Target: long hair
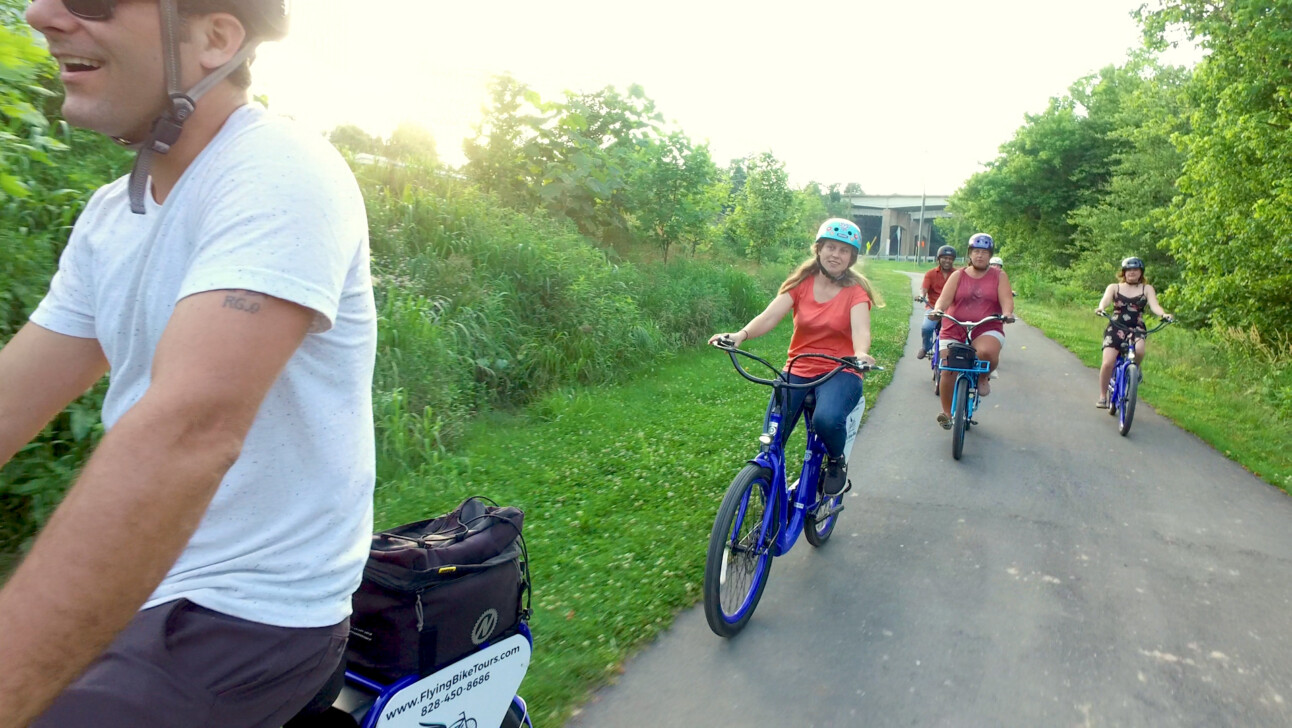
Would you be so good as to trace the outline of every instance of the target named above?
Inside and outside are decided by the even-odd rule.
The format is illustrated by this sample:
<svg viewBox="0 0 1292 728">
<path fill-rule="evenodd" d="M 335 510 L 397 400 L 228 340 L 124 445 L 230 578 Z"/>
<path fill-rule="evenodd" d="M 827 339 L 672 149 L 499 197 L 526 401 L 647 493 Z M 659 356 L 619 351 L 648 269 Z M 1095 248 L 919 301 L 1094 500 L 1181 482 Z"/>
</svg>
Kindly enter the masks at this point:
<svg viewBox="0 0 1292 728">
<path fill-rule="evenodd" d="M 787 277 L 778 290 L 778 295 L 788 292 L 796 287 L 811 276 L 825 273 L 819 262 L 819 255 L 823 242 L 819 239 L 813 246 L 813 256 L 799 266 Z M 856 285 L 861 286 L 875 307 L 884 307 L 882 297 L 870 281 L 852 267 L 858 262 L 858 252 L 854 248 L 851 252 L 852 258 L 839 283 L 844 287 Z"/>
<path fill-rule="evenodd" d="M 1119 283 L 1126 283 L 1125 277 L 1126 269 L 1120 269 L 1116 276 Z M 1145 270 L 1140 267 L 1141 277 L 1139 283 L 1141 285 L 1147 285 L 1148 282 Z"/>
</svg>

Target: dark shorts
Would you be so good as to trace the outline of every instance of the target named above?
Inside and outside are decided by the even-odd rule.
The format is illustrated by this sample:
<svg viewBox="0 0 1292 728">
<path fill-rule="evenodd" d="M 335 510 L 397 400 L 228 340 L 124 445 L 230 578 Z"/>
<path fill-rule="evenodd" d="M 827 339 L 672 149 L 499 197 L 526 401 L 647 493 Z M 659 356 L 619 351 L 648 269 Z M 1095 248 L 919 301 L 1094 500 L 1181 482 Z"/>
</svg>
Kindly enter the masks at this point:
<svg viewBox="0 0 1292 728">
<path fill-rule="evenodd" d="M 342 656 L 349 629 L 349 619 L 328 628 L 287 628 L 261 624 L 227 616 L 182 599 L 141 611 L 83 676 L 64 691 L 32 728 L 118 727 L 183 728 L 280 727 L 312 698 L 333 673 Z"/>
</svg>

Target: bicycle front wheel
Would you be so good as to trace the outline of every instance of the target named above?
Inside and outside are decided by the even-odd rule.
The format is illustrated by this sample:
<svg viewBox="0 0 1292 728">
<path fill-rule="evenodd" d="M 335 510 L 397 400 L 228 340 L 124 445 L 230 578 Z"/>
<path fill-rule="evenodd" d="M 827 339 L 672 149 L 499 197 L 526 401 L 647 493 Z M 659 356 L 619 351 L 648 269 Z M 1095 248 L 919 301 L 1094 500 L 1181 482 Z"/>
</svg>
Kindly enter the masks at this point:
<svg viewBox="0 0 1292 728">
<path fill-rule="evenodd" d="M 719 508 L 710 537 L 703 583 L 703 594 L 706 619 L 712 631 L 721 637 L 731 637 L 741 631 L 750 619 L 766 585 L 772 559 L 771 549 L 776 537 L 776 502 L 772 492 L 772 472 L 765 468 L 750 463 L 734 479 Z"/>
<path fill-rule="evenodd" d="M 1140 380 L 1140 374 L 1138 365 L 1130 364 L 1126 370 L 1125 391 L 1120 409 L 1119 432 L 1122 436 L 1126 436 L 1131 429 L 1136 407 L 1138 385 Z"/>
<path fill-rule="evenodd" d="M 966 377 L 958 377 L 955 384 L 953 403 L 952 452 L 954 460 L 961 459 L 968 420 L 967 411 L 968 407 L 969 383 Z"/>
</svg>

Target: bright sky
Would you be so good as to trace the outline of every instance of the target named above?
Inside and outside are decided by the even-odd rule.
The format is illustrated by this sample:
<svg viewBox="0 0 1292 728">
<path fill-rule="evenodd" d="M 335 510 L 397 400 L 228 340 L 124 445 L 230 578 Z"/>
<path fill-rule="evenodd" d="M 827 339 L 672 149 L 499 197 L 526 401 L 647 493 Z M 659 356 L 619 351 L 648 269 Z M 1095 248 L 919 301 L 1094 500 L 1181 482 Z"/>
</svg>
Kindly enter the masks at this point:
<svg viewBox="0 0 1292 728">
<path fill-rule="evenodd" d="M 726 2 L 687 0 L 626 3 L 587 0 L 456 2 L 445 0 L 296 1 L 289 40 L 264 47 L 255 67 L 255 92 L 268 94 L 272 107 L 322 131 L 348 121 L 384 137 L 403 119 L 430 129 L 445 162 L 462 163 L 461 143 L 479 120 L 490 76 L 507 71 L 551 100 L 565 89 L 584 91 L 640 83 L 662 113 L 696 141 L 708 140 L 717 163 L 768 149 L 786 163 L 793 184 L 857 181 L 870 194 L 950 194 L 997 152 L 1030 113 L 1038 112 L 1081 76 L 1124 61 L 1128 50 L 1139 45 L 1139 28 L 1129 13 L 1143 0 L 815 0 L 811 2 Z"/>
</svg>

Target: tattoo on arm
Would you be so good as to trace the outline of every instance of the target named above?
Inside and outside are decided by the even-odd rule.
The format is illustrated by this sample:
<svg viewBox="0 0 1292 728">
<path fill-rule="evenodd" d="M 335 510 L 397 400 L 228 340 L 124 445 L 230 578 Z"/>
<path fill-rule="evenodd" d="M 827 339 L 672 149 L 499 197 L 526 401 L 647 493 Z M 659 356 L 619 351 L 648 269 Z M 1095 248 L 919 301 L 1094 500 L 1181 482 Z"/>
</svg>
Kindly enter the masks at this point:
<svg viewBox="0 0 1292 728">
<path fill-rule="evenodd" d="M 268 297 L 264 294 L 253 291 L 241 290 L 228 292 L 221 307 L 234 309 L 253 315 L 259 312 L 261 308 L 261 302 Z"/>
</svg>

